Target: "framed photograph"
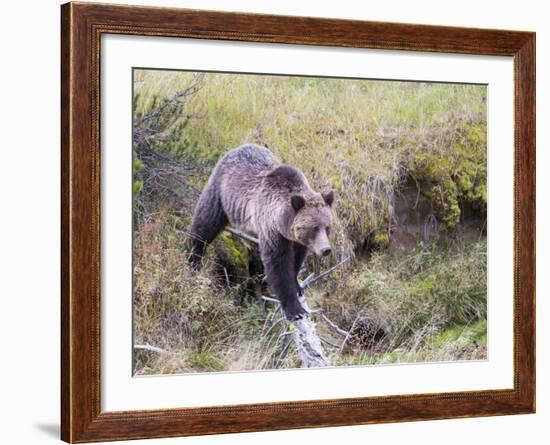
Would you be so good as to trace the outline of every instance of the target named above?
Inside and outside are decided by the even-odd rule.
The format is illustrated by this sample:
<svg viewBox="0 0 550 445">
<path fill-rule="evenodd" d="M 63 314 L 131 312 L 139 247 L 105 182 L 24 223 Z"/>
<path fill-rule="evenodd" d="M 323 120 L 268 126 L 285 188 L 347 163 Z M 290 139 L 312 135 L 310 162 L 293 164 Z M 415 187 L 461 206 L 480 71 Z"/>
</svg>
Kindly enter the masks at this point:
<svg viewBox="0 0 550 445">
<path fill-rule="evenodd" d="M 69 2 L 61 7 L 62 317 L 61 438 L 70 443 L 530 413 L 535 411 L 535 33 L 524 32 Z"/>
</svg>

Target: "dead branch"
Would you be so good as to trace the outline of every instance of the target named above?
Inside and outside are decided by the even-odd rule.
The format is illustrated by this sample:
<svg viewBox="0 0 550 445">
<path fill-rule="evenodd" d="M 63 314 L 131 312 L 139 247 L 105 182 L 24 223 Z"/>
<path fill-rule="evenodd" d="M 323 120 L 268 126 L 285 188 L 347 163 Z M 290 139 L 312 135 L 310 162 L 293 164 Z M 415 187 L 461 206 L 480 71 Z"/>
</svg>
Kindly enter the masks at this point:
<svg viewBox="0 0 550 445">
<path fill-rule="evenodd" d="M 260 298 L 265 301 L 268 302 L 270 302 L 278 305 L 280 301 L 274 298 L 265 296 L 261 296 Z"/>
<path fill-rule="evenodd" d="M 158 347 L 147 344 L 143 344 L 145 345 L 133 345 L 134 350 L 144 350 L 158 353 L 165 354 L 170 353 Z"/>
<path fill-rule="evenodd" d="M 231 227 L 226 227 L 225 230 L 230 233 L 236 236 L 252 243 L 258 246 L 259 246 L 259 241 L 258 239 L 239 230 L 235 229 Z"/>
<path fill-rule="evenodd" d="M 208 167 L 206 163 L 195 159 L 185 152 L 184 147 L 187 142 L 182 138 L 183 130 L 192 119 L 198 119 L 202 117 L 186 112 L 186 106 L 194 95 L 202 88 L 204 75 L 198 73 L 185 87 L 144 114 L 133 119 L 134 178 L 135 194 L 134 216 L 140 221 L 149 219 L 151 214 L 166 205 L 176 213 L 183 208 L 188 214 L 200 193 L 195 184 L 206 175 Z"/>
<path fill-rule="evenodd" d="M 351 259 L 351 256 L 349 256 L 344 259 L 329 269 L 319 274 L 315 275 L 311 275 L 306 278 L 300 285 L 301 289 L 304 289 L 310 286 L 317 281 L 323 278 L 331 273 L 336 269 Z"/>
<path fill-rule="evenodd" d="M 326 323 L 338 334 L 346 338 L 349 336 L 349 332 L 346 331 L 340 328 L 325 315 L 322 311 L 317 312 Z"/>
</svg>

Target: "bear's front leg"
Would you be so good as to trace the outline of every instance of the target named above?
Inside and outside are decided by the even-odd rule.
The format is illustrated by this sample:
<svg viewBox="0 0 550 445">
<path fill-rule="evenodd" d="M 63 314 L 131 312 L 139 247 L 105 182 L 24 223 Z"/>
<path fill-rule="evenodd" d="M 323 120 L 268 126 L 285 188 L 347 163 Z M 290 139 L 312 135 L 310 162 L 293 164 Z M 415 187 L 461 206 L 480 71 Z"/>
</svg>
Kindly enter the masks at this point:
<svg viewBox="0 0 550 445">
<path fill-rule="evenodd" d="M 299 243 L 293 242 L 294 258 L 294 262 L 295 266 L 294 271 L 294 277 L 296 281 L 296 285 L 298 288 L 298 292 L 300 296 L 303 295 L 303 292 L 299 285 L 298 280 L 298 276 L 302 267 L 307 254 L 307 248 Z"/>
<path fill-rule="evenodd" d="M 278 234 L 277 239 L 267 242 L 260 240 L 260 251 L 266 277 L 268 283 L 279 300 L 288 320 L 293 320 L 301 319 L 304 316 L 305 312 L 298 299 L 299 289 L 296 277 L 296 267 L 294 253 L 291 242 Z"/>
</svg>

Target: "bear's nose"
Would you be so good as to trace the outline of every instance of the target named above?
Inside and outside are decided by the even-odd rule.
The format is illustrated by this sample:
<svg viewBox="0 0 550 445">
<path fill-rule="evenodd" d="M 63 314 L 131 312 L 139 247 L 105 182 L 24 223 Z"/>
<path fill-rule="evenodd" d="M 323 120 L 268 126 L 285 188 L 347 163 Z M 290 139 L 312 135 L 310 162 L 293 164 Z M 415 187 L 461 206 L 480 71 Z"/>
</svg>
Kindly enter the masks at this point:
<svg viewBox="0 0 550 445">
<path fill-rule="evenodd" d="M 321 254 L 322 256 L 326 256 L 330 255 L 331 251 L 331 248 L 329 247 L 324 247 L 326 248 L 321 249 Z"/>
</svg>

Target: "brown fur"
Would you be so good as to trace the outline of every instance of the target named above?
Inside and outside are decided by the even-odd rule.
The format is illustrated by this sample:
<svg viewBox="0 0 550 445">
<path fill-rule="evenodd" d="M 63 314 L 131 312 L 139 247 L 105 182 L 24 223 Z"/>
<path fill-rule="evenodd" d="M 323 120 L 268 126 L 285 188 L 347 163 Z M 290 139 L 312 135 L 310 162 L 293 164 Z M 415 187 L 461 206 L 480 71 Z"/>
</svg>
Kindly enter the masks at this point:
<svg viewBox="0 0 550 445">
<path fill-rule="evenodd" d="M 329 234 L 332 213 L 330 208 L 335 198 L 332 191 L 322 194 L 314 191 L 301 171 L 295 167 L 281 164 L 267 148 L 254 145 L 244 145 L 225 154 L 215 167 L 197 203 L 190 232 L 190 261 L 195 267 L 199 266 L 207 246 L 227 224 L 256 233 L 260 242 L 260 252 L 267 280 L 290 320 L 303 316 L 303 309 L 297 299 L 300 292 L 297 276 L 308 250 L 320 256 L 330 254 Z"/>
</svg>

